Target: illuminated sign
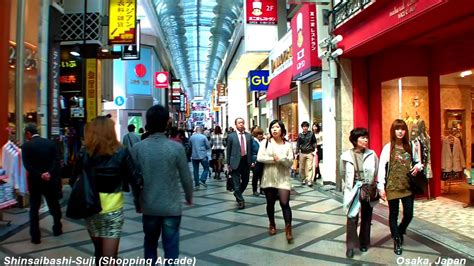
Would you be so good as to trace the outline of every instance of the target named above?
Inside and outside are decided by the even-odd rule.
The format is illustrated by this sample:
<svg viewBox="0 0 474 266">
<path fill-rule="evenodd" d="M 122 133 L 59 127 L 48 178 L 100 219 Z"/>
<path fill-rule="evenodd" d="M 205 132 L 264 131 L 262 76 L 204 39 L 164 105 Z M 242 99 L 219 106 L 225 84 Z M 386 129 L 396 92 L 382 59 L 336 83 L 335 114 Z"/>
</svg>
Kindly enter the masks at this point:
<svg viewBox="0 0 474 266">
<path fill-rule="evenodd" d="M 168 78 L 169 80 L 169 73 L 167 72 L 155 72 L 154 79 L 154 84 L 155 88 L 168 88 L 169 83 Z"/>
<path fill-rule="evenodd" d="M 268 90 L 268 86 L 270 83 L 269 75 L 269 71 L 267 70 L 252 70 L 254 71 L 249 71 L 248 76 L 248 86 L 250 91 L 266 91 Z"/>
<path fill-rule="evenodd" d="M 87 118 L 88 123 L 93 119 L 97 117 L 97 70 L 96 59 L 86 59 L 86 98 Z"/>
<path fill-rule="evenodd" d="M 61 61 L 60 66 L 62 68 L 73 68 L 77 67 L 77 62 L 74 60 L 70 60 L 66 61 Z"/>
<path fill-rule="evenodd" d="M 74 75 L 64 75 L 59 77 L 59 82 L 62 84 L 76 84 L 77 82 L 77 77 Z"/>
<path fill-rule="evenodd" d="M 136 40 L 135 44 L 131 44 L 122 46 L 122 50 L 121 59 L 124 60 L 139 60 L 140 58 L 140 32 L 141 34 L 140 22 L 141 21 L 137 20 L 136 30 Z"/>
<path fill-rule="evenodd" d="M 246 0 L 246 4 L 247 24 L 277 24 L 278 20 L 277 7 L 277 0 Z"/>
<path fill-rule="evenodd" d="M 136 35 L 136 0 L 109 0 L 109 32 L 108 34 L 109 44 L 134 44 Z"/>
</svg>

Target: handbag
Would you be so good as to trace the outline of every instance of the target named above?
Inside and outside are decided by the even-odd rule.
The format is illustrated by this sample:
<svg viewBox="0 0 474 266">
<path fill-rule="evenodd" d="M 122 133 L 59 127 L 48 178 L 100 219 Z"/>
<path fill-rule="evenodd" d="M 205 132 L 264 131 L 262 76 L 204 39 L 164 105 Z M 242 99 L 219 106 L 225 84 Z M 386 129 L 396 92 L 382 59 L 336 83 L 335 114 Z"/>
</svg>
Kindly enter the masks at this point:
<svg viewBox="0 0 474 266">
<path fill-rule="evenodd" d="M 408 178 L 411 191 L 416 195 L 423 195 L 428 183 L 426 176 L 423 171 L 418 171 L 417 175 L 412 175 L 411 172 L 408 172 L 407 175 Z"/>
<path fill-rule="evenodd" d="M 375 178 L 373 184 L 368 184 L 366 183 L 361 186 L 360 191 L 359 197 L 361 201 L 371 202 L 380 200 L 380 196 L 378 192 L 376 184 L 377 184 L 377 180 Z M 354 162 L 354 166 L 356 173 L 359 173 L 359 168 L 357 160 L 356 160 L 354 152 L 352 150 L 352 155 Z"/>
<path fill-rule="evenodd" d="M 87 161 L 88 157 L 86 151 L 83 151 L 83 161 L 82 174 L 76 181 L 73 185 L 69 200 L 66 211 L 66 216 L 72 219 L 81 219 L 89 217 L 98 213 L 102 210 L 101 205 L 99 194 L 95 186 L 92 173 L 93 171 L 88 165 Z"/>
</svg>

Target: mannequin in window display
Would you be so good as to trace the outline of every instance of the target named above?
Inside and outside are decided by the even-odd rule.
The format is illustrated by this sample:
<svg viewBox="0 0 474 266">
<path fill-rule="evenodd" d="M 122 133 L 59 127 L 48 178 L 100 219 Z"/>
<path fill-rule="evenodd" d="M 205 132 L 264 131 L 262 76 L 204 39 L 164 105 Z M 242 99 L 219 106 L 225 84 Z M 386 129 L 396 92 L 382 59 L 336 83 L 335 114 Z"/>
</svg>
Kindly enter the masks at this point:
<svg viewBox="0 0 474 266">
<path fill-rule="evenodd" d="M 431 169 L 430 148 L 430 138 L 426 131 L 426 126 L 424 120 L 420 119 L 420 116 L 417 112 L 415 119 L 416 123 L 413 123 L 410 133 L 411 133 L 410 138 L 412 142 L 412 145 L 414 145 L 416 150 L 416 154 L 418 154 L 421 158 L 423 165 L 425 165 L 424 171 L 427 178 L 432 178 L 433 174 Z M 419 148 L 416 147 L 418 144 Z"/>
</svg>

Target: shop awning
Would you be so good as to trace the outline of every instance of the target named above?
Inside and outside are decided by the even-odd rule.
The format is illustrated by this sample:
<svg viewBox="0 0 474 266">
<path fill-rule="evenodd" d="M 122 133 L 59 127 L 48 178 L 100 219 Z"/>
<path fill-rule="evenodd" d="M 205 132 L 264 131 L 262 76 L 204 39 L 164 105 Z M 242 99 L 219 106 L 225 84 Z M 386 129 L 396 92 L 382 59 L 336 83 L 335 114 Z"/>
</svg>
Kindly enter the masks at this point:
<svg viewBox="0 0 474 266">
<path fill-rule="evenodd" d="M 271 79 L 267 94 L 267 98 L 266 99 L 267 101 L 272 100 L 290 93 L 290 90 L 293 72 L 291 66 L 284 71 L 275 77 Z"/>
</svg>

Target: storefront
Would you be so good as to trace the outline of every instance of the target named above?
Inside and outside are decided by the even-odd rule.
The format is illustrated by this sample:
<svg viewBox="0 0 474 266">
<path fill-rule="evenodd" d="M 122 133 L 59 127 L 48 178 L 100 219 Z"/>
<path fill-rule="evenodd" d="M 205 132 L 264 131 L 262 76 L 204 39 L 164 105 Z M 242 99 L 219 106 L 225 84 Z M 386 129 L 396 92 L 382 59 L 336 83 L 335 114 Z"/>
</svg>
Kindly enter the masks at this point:
<svg viewBox="0 0 474 266">
<path fill-rule="evenodd" d="M 463 186 L 470 178 L 472 155 L 472 113 L 474 89 L 474 79 L 472 75 L 474 68 L 474 7 L 470 1 L 454 1 L 422 0 L 405 2 L 397 0 L 388 4 L 375 2 L 368 6 L 359 14 L 337 27 L 334 34 L 340 34 L 345 38 L 339 45 L 344 51 L 344 57 L 352 59 L 352 76 L 354 119 L 354 126 L 368 127 L 370 134 L 370 146 L 380 154 L 382 146 L 390 140 L 390 126 L 394 119 L 404 119 L 408 124 L 410 137 L 425 139 L 429 153 L 431 170 L 428 174 L 430 181 L 429 197 L 446 196 L 462 201 L 467 200 L 467 191 Z M 451 196 L 452 189 L 458 189 L 462 196 Z M 360 20 L 371 22 L 360 26 Z M 376 23 L 379 28 L 371 28 Z"/>
</svg>

